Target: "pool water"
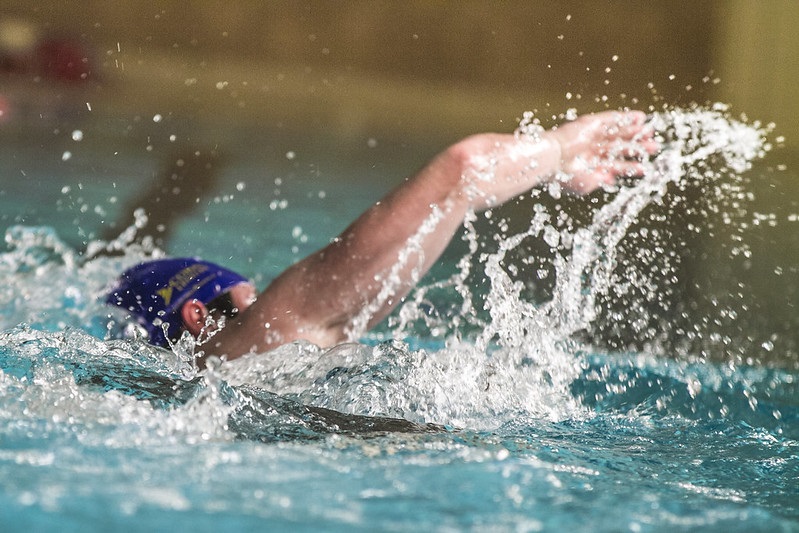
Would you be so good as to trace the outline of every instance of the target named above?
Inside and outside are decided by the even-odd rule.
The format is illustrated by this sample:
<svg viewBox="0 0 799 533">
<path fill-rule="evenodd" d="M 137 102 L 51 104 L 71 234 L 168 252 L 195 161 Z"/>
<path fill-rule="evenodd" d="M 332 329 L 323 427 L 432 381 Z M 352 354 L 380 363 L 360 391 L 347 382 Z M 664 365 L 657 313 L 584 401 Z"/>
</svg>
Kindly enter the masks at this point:
<svg viewBox="0 0 799 533">
<path fill-rule="evenodd" d="M 92 153 L 65 180 L 53 162 L 25 167 L 41 177 L 34 200 L 16 180 L 2 178 L 6 249 L 0 256 L 0 449 L 0 522 L 7 531 L 297 530 L 580 531 L 799 531 L 799 373 L 792 365 L 656 349 L 608 350 L 589 341 L 607 302 L 621 297 L 630 304 L 622 320 L 635 324 L 666 291 L 658 277 L 678 271 L 665 258 L 652 259 L 660 245 L 651 209 L 688 190 L 696 181 L 708 182 L 721 210 L 742 187 L 741 174 L 757 171 L 767 132 L 729 119 L 721 108 L 666 112 L 654 119 L 669 143 L 644 178 L 605 194 L 582 223 L 544 199 L 553 189 L 532 200 L 521 231 L 510 230 L 501 210 L 469 220 L 443 263 L 386 323 L 360 341 L 325 350 L 301 342 L 197 372 L 191 362 L 193 346 L 185 342 L 166 352 L 136 340 L 109 339 L 109 312 L 97 299 L 119 271 L 144 257 L 144 250 L 130 243 L 121 255 L 84 259 L 80 252 L 104 220 L 115 219 L 136 188 L 124 175 L 145 162 L 123 154 L 102 170 L 109 178 L 83 187 L 79 171 L 92 168 Z M 383 192 L 363 167 L 346 179 L 332 170 L 269 175 L 245 162 L 232 167 L 200 209 L 180 221 L 168 249 L 175 255 L 198 254 L 240 270 L 262 287 L 283 268 L 323 244 Z M 543 241 L 550 254 L 542 259 L 530 252 Z M 543 300 L 534 280 L 549 281 Z M 631 243 L 641 252 L 629 257 Z"/>
</svg>

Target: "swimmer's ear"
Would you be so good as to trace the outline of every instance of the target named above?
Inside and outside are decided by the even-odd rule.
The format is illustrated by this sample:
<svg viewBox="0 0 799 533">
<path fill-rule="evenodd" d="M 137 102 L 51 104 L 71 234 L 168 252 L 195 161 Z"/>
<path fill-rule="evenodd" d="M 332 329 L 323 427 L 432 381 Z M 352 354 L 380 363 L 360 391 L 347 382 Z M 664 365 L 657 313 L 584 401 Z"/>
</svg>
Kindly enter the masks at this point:
<svg viewBox="0 0 799 533">
<path fill-rule="evenodd" d="M 183 304 L 180 311 L 182 321 L 184 326 L 194 337 L 198 336 L 205 325 L 206 319 L 208 315 L 208 310 L 203 303 L 195 299 L 191 299 Z"/>
</svg>

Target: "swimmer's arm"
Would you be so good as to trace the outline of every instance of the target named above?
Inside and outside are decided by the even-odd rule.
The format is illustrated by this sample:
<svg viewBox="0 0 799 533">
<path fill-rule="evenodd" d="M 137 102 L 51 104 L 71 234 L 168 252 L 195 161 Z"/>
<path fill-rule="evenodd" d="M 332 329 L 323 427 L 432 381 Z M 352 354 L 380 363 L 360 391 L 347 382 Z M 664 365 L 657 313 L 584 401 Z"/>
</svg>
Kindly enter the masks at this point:
<svg viewBox="0 0 799 533">
<path fill-rule="evenodd" d="M 232 358 L 247 352 L 263 352 L 287 342 L 304 339 L 321 346 L 328 346 L 356 338 L 385 317 L 402 299 L 440 256 L 470 210 L 478 211 L 504 202 L 558 175 L 569 174 L 561 179 L 563 186 L 578 193 L 589 192 L 621 175 L 641 174 L 642 169 L 638 161 L 608 157 L 620 144 L 635 142 L 642 152 L 654 152 L 654 142 L 644 128 L 644 114 L 635 112 L 627 113 L 608 112 L 583 117 L 532 139 L 500 134 L 480 134 L 460 141 L 437 156 L 417 174 L 407 180 L 364 213 L 329 245 L 291 267 L 277 278 L 239 319 L 219 334 L 217 349 L 210 350 Z M 420 240 L 420 246 L 408 251 L 407 244 L 425 222 L 437 221 Z M 393 267 L 397 269 L 389 291 L 385 290 L 385 282 Z M 401 253 L 409 253 L 404 266 L 394 267 Z M 353 323 L 368 309 L 362 323 Z"/>
</svg>

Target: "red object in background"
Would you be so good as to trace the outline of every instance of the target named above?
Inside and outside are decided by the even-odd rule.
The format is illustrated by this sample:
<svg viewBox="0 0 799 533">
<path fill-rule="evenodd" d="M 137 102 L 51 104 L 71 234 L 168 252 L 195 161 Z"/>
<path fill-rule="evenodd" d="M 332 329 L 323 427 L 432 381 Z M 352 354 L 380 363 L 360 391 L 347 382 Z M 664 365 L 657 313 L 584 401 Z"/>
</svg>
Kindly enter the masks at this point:
<svg viewBox="0 0 799 533">
<path fill-rule="evenodd" d="M 82 119 L 86 112 L 85 101 L 79 88 L 97 79 L 96 62 L 92 49 L 78 37 L 69 35 L 46 35 L 32 24 L 24 20 L 4 19 L 0 15 L 0 125 L 4 129 L 10 125 L 14 127 L 44 127 L 52 131 L 52 126 L 68 123 L 73 125 Z"/>
<path fill-rule="evenodd" d="M 4 95 L 0 94 L 0 125 L 8 120 L 9 120 L 11 108 L 8 99 Z"/>
<path fill-rule="evenodd" d="M 79 82 L 88 80 L 91 75 L 92 63 L 90 59 L 88 49 L 76 40 L 67 38 L 45 38 L 37 46 L 35 55 L 39 74 L 45 77 L 67 82 Z"/>
</svg>

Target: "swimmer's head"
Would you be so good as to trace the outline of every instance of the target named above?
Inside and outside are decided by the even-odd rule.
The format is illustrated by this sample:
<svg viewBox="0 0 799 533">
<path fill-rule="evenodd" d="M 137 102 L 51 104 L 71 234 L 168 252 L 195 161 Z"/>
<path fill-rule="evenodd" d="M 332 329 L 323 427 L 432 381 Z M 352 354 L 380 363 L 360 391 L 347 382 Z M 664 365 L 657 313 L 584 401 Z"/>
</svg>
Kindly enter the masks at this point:
<svg viewBox="0 0 799 533">
<path fill-rule="evenodd" d="M 250 293 L 254 293 L 253 285 L 243 276 L 210 262 L 188 258 L 154 260 L 137 265 L 124 272 L 106 298 L 107 303 L 118 306 L 128 311 L 147 332 L 151 343 L 160 346 L 168 346 L 168 339 L 174 342 L 184 328 L 189 329 L 186 318 L 189 306 L 196 306 L 192 312 L 204 311 L 208 308 L 215 308 L 225 314 L 244 310 L 249 301 L 236 306 L 229 296 L 237 286 L 246 285 Z M 162 324 L 166 324 L 166 334 Z"/>
</svg>

